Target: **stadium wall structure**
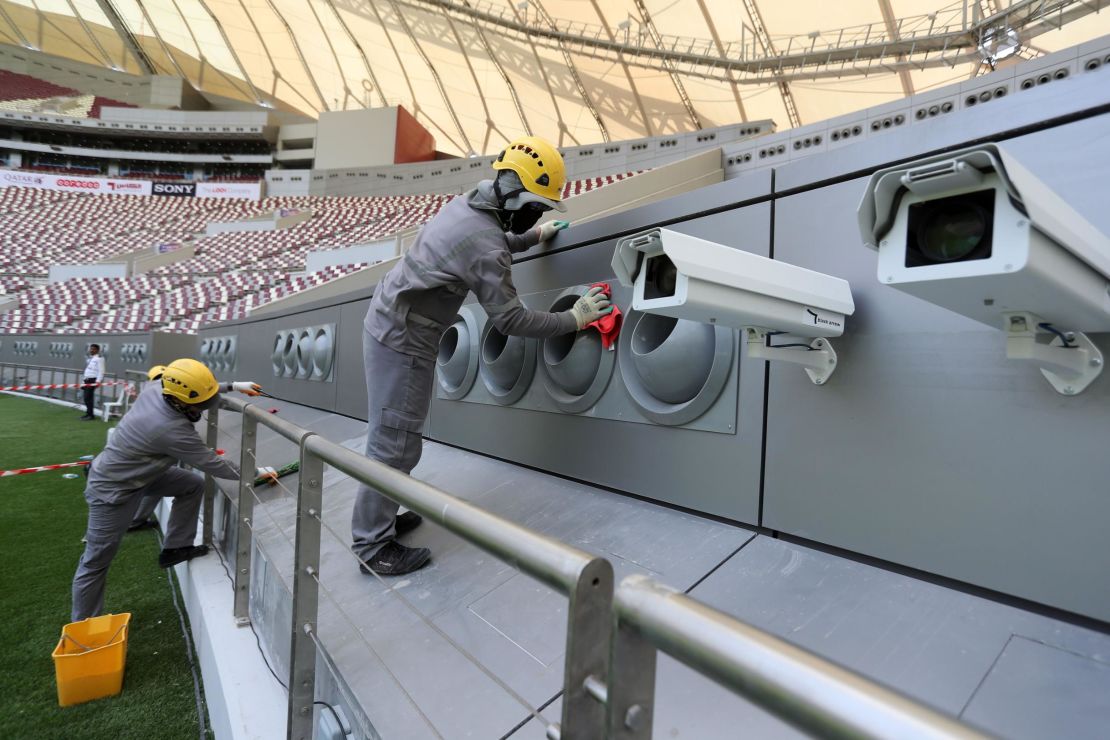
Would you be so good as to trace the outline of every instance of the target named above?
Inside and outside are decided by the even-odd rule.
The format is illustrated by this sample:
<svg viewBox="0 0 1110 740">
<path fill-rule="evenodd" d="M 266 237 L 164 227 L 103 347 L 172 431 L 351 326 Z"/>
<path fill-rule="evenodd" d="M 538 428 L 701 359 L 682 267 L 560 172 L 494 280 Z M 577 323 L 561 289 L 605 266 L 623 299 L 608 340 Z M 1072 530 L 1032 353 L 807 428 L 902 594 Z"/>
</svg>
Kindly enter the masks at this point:
<svg viewBox="0 0 1110 740">
<path fill-rule="evenodd" d="M 267 194 L 273 196 L 302 195 L 402 195 L 432 193 L 460 193 L 472 188 L 477 181 L 488 176 L 494 155 L 461 159 L 448 159 L 422 163 L 371 168 L 324 170 L 273 170 L 266 173 Z M 767 135 L 775 129 L 772 121 L 762 120 L 686 133 L 609 143 L 560 148 L 565 161 L 569 180 L 606 176 L 616 173 L 632 173 L 660 167 L 707 151 L 718 150 L 723 146 Z M 302 126 L 296 126 L 297 138 L 303 137 Z"/>
<path fill-rule="evenodd" d="M 48 283 L 62 282 L 73 278 L 125 278 L 129 276 L 131 265 L 127 262 L 104 261 L 96 264 L 56 264 L 49 267 Z"/>
<path fill-rule="evenodd" d="M 600 189 L 591 190 L 567 201 L 567 211 L 556 216 L 580 224 L 629 207 L 663 200 L 669 197 L 722 181 L 720 149 L 714 149 L 696 154 Z M 293 294 L 253 308 L 248 312 L 253 316 L 287 311 L 294 306 L 310 304 L 325 297 L 360 291 L 369 292 L 392 263 L 393 258 L 405 252 L 417 235 L 420 227 L 410 227 L 391 237 L 367 244 L 310 252 L 306 256 L 306 272 L 310 273 L 328 266 L 382 261 L 366 269 L 349 274 L 307 291 Z"/>
<path fill-rule="evenodd" d="M 312 134 L 314 141 L 313 161 L 316 168 L 321 170 L 378 167 L 398 164 L 429 161 L 435 158 L 434 140 L 425 128 L 400 106 L 359 110 L 322 112 Z M 293 125 L 290 138 L 300 135 L 302 125 Z M 286 133 L 283 128 L 281 135 L 284 139 Z"/>
<path fill-rule="evenodd" d="M 209 107 L 208 101 L 180 77 L 165 75 L 142 77 L 97 65 L 87 64 L 66 58 L 9 44 L 0 44 L 0 69 L 30 76 L 60 85 L 81 90 L 87 94 L 99 95 L 123 102 L 160 108 L 179 108 L 185 110 L 202 110 Z"/>
<path fill-rule="evenodd" d="M 876 279 L 876 258 L 860 239 L 855 211 L 870 173 L 885 165 L 982 141 L 1002 141 L 1031 170 L 1102 231 L 1110 231 L 1106 181 L 1110 171 L 1110 85 L 1092 72 L 936 120 L 926 128 L 906 127 L 830 152 L 750 172 L 745 176 L 571 227 L 552 245 L 518 255 L 513 276 L 527 306 L 556 309 L 593 281 L 615 282 L 610 261 L 617 238 L 659 225 L 846 279 L 852 284 L 857 308 L 844 336 L 834 340 L 840 359 L 835 377 L 816 387 L 797 366 L 751 360 L 732 337 L 684 336 L 697 351 L 686 364 L 718 379 L 696 419 L 652 410 L 628 372 L 625 348 L 604 355 L 588 345 L 511 346 L 486 332 L 480 307 L 469 303 L 443 345 L 436 394 L 424 433 L 428 438 L 583 481 L 811 541 L 1103 621 L 1110 620 L 1110 591 L 1103 587 L 1110 560 L 1103 529 L 1110 516 L 1110 460 L 1103 449 L 1110 422 L 1110 377 L 1101 377 L 1079 397 L 1062 397 L 1032 368 L 1005 360 L 1003 333 L 884 286 Z M 361 349 L 367 294 L 361 291 L 202 330 L 201 335 L 238 338 L 239 375 L 259 379 L 277 397 L 360 419 L 367 413 Z M 289 347 L 277 340 L 292 329 L 335 325 L 332 378 L 324 382 L 277 375 Z M 723 382 L 709 351 L 728 360 Z M 1110 353 L 1110 334 L 1091 338 Z M 618 289 L 617 303 L 628 309 L 627 295 Z M 573 360 L 558 369 L 560 355 Z"/>
<path fill-rule="evenodd" d="M 127 370 L 145 371 L 155 364 L 166 364 L 181 357 L 197 357 L 200 341 L 197 336 L 165 332 L 147 333 L 97 334 L 34 334 L 0 335 L 0 362 L 28 365 L 83 370 L 86 364 L 87 346 L 94 343 L 101 344 L 107 373 L 122 377 Z M 18 347 L 17 343 L 33 345 L 30 347 Z"/>
</svg>

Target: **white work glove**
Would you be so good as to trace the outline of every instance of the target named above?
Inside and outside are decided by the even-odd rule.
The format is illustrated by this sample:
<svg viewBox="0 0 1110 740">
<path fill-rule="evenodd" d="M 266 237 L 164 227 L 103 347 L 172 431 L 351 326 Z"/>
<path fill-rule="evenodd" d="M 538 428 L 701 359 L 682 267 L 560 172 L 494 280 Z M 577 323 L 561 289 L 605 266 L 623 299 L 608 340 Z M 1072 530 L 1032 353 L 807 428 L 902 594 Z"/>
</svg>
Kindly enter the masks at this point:
<svg viewBox="0 0 1110 740">
<path fill-rule="evenodd" d="M 609 298 L 605 295 L 602 288 L 595 286 L 584 295 L 578 299 L 570 310 L 575 319 L 579 331 L 591 323 L 612 312 Z"/>
<path fill-rule="evenodd" d="M 228 389 L 230 391 L 235 391 L 251 397 L 258 396 L 262 386 L 256 383 L 247 381 L 237 381 L 229 384 Z"/>
<path fill-rule="evenodd" d="M 257 468 L 255 479 L 265 478 L 269 485 L 275 485 L 279 479 L 275 468 L 267 466 Z"/>
<path fill-rule="evenodd" d="M 568 227 L 570 224 L 566 221 L 557 220 L 547 222 L 537 227 L 539 232 L 539 242 L 546 242 L 553 238 L 557 232 Z"/>
</svg>

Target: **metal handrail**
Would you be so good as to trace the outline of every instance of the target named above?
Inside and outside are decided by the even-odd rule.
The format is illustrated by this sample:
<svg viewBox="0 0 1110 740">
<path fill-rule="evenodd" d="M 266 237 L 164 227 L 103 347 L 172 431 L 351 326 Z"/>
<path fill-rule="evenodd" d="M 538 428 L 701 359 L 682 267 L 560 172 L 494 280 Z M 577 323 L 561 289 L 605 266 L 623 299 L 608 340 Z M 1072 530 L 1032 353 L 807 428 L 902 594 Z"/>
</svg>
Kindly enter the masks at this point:
<svg viewBox="0 0 1110 740">
<path fill-rule="evenodd" d="M 651 707 L 654 702 L 655 651 L 660 650 L 742 696 L 800 730 L 819 738 L 885 738 L 901 740 L 979 739 L 988 737 L 963 723 L 758 628 L 746 624 L 644 576 L 638 574 L 624 579 L 614 595 L 615 630 L 609 694 L 608 738 L 626 740 L 640 740 L 652 737 Z"/>
<path fill-rule="evenodd" d="M 657 651 L 664 652 L 799 729 L 820 738 L 882 738 L 886 740 L 978 740 L 988 736 L 906 696 L 641 575 L 627 577 L 614 593 L 611 563 L 511 522 L 236 398 L 224 397 L 220 407 L 242 413 L 237 552 L 235 577 L 235 618 L 247 624 L 252 526 L 254 459 L 258 423 L 301 447 L 301 468 L 297 495 L 287 737 L 311 740 L 315 685 L 323 475 L 325 463 L 366 484 L 569 597 L 567 643 L 561 724 L 547 727 L 547 738 L 646 740 L 651 739 Z M 216 447 L 219 412 L 208 414 L 208 443 Z M 213 486 L 207 490 L 205 536 L 210 543 Z"/>
<path fill-rule="evenodd" d="M 323 469 L 326 464 L 378 490 L 405 507 L 437 523 L 466 540 L 569 597 L 567 638 L 561 723 L 548 728 L 548 738 L 593 738 L 602 737 L 606 711 L 586 689 L 589 682 L 604 682 L 608 675 L 608 649 L 613 581 L 612 565 L 607 561 L 499 517 L 381 463 L 365 457 L 239 399 L 223 397 L 221 407 L 243 413 L 237 554 L 235 574 L 236 619 L 249 619 L 246 600 L 249 593 L 251 530 L 256 429 L 261 423 L 301 448 L 295 541 L 291 643 L 289 675 L 288 738 L 312 738 L 312 707 L 315 696 L 316 643 L 313 637 L 318 616 L 318 607 Z M 210 416 L 209 444 L 214 444 L 213 423 Z"/>
</svg>

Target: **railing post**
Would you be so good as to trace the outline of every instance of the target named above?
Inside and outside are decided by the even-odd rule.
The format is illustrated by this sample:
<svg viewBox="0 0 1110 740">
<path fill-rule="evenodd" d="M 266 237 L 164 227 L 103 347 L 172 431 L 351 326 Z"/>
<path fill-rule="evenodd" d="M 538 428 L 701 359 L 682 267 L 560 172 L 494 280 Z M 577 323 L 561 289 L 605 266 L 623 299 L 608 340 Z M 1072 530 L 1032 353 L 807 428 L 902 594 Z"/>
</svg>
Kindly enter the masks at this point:
<svg viewBox="0 0 1110 740">
<path fill-rule="evenodd" d="M 313 433 L 301 439 L 300 481 L 298 489 L 296 522 L 288 701 L 287 736 L 290 740 L 313 740 L 313 706 L 315 691 L 316 646 L 312 634 L 317 626 L 319 591 L 318 585 L 321 535 L 323 461 L 308 448 Z"/>
<path fill-rule="evenodd" d="M 606 560 L 596 557 L 583 567 L 574 588 L 569 594 L 567 640 L 562 713 L 559 737 L 563 740 L 604 737 L 606 714 L 605 701 L 586 685 L 604 686 L 609 674 L 609 646 L 613 585 L 613 566 Z"/>
<path fill-rule="evenodd" d="M 256 468 L 255 451 L 258 423 L 254 406 L 243 407 L 240 447 L 240 477 L 237 504 L 238 525 L 237 530 L 234 580 L 235 584 L 234 603 L 234 618 L 240 626 L 249 624 L 249 597 L 252 539 L 253 513 L 253 487 Z"/>
<path fill-rule="evenodd" d="M 652 737 L 657 650 L 651 642 L 643 638 L 639 630 L 622 619 L 620 602 L 618 598 L 614 604 L 612 627 L 612 652 L 607 697 L 608 701 L 607 736 L 610 740 L 648 740 Z"/>
<path fill-rule="evenodd" d="M 213 519 L 214 501 L 217 490 L 217 484 L 214 477 L 210 473 L 205 473 L 205 482 L 203 508 L 203 545 L 213 546 L 213 538 L 214 524 Z M 219 405 L 207 410 L 207 445 L 214 450 L 218 447 Z M 124 384 L 123 390 L 125 397 L 128 392 L 129 386 Z M 120 408 L 125 408 L 122 404 Z"/>
</svg>

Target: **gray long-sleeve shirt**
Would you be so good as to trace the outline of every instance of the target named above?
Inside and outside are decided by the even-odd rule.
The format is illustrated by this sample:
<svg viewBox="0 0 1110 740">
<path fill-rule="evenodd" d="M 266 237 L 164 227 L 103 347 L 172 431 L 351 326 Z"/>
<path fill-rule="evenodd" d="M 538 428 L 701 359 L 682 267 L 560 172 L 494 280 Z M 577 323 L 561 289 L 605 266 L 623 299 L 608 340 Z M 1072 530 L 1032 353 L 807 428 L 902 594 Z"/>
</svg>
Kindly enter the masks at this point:
<svg viewBox="0 0 1110 740">
<path fill-rule="evenodd" d="M 484 182 L 475 190 L 450 202 L 424 226 L 407 254 L 382 280 L 376 289 L 365 319 L 365 330 L 381 343 L 401 353 L 435 360 L 441 336 L 453 322 L 468 292 L 473 291 L 495 327 L 504 334 L 543 338 L 577 331 L 577 324 L 572 314 L 528 310 L 520 301 L 511 276 L 511 253 L 524 251 L 537 243 L 537 232 L 533 230 L 521 235 L 504 233 L 496 218 L 488 184 Z"/>
<path fill-rule="evenodd" d="M 155 480 L 179 460 L 219 478 L 236 479 L 239 475 L 238 468 L 205 446 L 192 423 L 164 401 L 160 381 L 146 384 L 131 408 L 114 431 L 107 445 L 90 465 L 86 495 L 110 503 L 118 503 Z"/>
</svg>

